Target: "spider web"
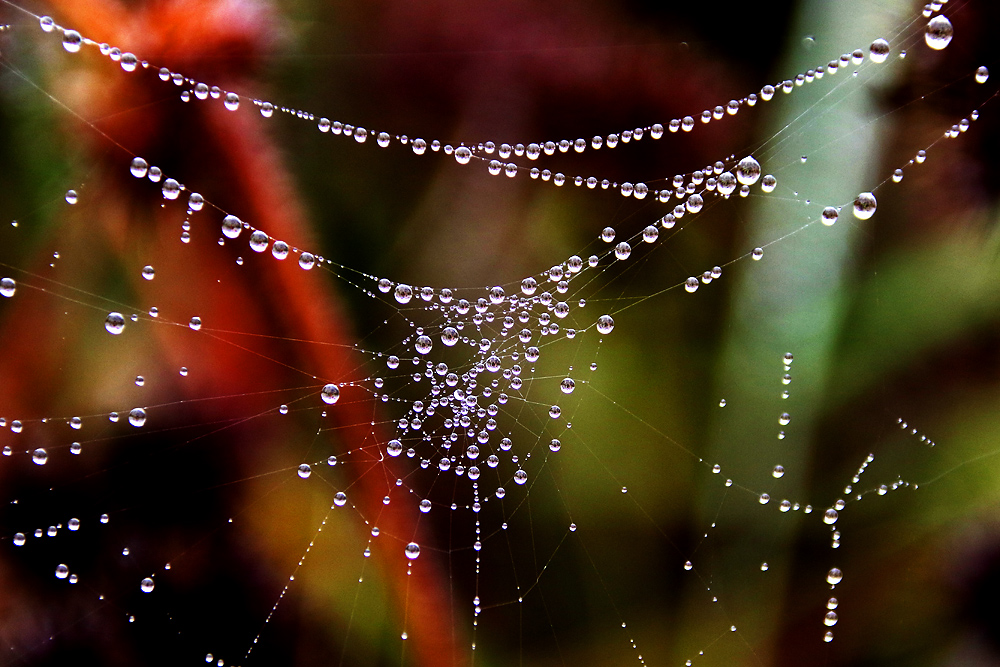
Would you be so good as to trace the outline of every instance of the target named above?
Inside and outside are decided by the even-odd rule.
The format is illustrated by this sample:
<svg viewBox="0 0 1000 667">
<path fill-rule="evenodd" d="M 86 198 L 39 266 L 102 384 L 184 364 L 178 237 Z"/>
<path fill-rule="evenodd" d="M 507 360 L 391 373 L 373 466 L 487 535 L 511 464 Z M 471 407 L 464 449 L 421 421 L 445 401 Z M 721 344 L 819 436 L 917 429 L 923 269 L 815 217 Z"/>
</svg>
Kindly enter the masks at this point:
<svg viewBox="0 0 1000 667">
<path fill-rule="evenodd" d="M 833 29 L 805 12 L 779 81 L 747 92 L 714 71 L 713 50 L 681 45 L 667 103 L 628 66 L 664 62 L 663 42 L 612 48 L 513 40 L 526 23 L 497 26 L 478 55 L 445 20 L 442 50 L 364 54 L 371 80 L 399 94 L 339 106 L 295 78 L 339 71 L 338 87 L 365 87 L 336 54 L 266 57 L 283 80 L 271 94 L 216 67 L 146 57 L 10 4 L 4 6 L 4 90 L 13 146 L 3 236 L 3 467 L 8 503 L 3 522 L 8 607 L 1 626 L 10 664 L 47 664 L 86 654 L 99 663 L 457 664 L 762 664 L 952 659 L 989 654 L 989 622 L 968 590 L 989 586 L 996 545 L 990 399 L 994 394 L 996 233 L 985 219 L 993 193 L 975 168 L 987 164 L 991 84 L 971 36 L 984 10 L 971 2 L 918 11 L 885 5 L 877 22 L 831 14 Z M 540 76 L 535 91 L 518 78 L 527 68 L 579 65 L 598 100 L 636 90 L 636 109 L 578 111 L 578 80 Z M 465 115 L 438 114 L 444 65 L 470 67 L 455 99 Z M 965 557 L 942 586 L 940 553 L 953 548 Z M 391 35 L 420 17 L 400 9 L 381 25 Z M 302 37 L 351 40 L 325 22 Z M 551 22 L 586 27 L 584 8 Z M 942 621 L 941 598 L 969 622 Z M 594 51 L 614 65 L 593 70 Z M 651 108 L 681 109 L 650 121 Z M 913 223 L 915 213 L 949 223 Z M 939 47 L 954 22 L 955 44 Z M 528 99 L 552 114 L 525 111 Z"/>
</svg>

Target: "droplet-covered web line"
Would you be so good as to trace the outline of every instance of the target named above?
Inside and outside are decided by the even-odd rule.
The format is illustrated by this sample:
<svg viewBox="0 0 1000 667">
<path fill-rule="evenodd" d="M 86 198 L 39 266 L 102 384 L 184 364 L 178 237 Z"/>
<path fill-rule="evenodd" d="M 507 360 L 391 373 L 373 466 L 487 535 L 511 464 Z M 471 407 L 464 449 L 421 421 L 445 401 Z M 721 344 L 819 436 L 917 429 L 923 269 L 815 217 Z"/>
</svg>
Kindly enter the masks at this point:
<svg viewBox="0 0 1000 667">
<path fill-rule="evenodd" d="M 521 282 L 474 289 L 418 287 L 373 276 L 294 247 L 218 207 L 139 157 L 129 165 L 133 176 L 159 184 L 164 201 L 178 200 L 182 192 L 188 192 L 188 208 L 180 241 L 191 244 L 198 232 L 190 224 L 193 215 L 208 205 L 224 215 L 219 246 L 232 242 L 247 232 L 251 249 L 259 254 L 270 250 L 277 261 L 297 254 L 299 267 L 306 270 L 319 266 L 393 310 L 390 320 L 384 326 L 391 336 L 397 323 L 405 330 L 388 349 L 356 344 L 357 364 L 343 371 L 343 377 L 306 387 L 277 390 L 295 394 L 305 389 L 309 395 L 282 402 L 282 409 L 311 399 L 317 406 L 303 406 L 307 410 L 323 409 L 316 397 L 329 406 L 357 401 L 356 395 L 364 393 L 394 408 L 398 418 L 391 420 L 372 415 L 371 443 L 326 459 L 328 466 L 370 464 L 364 475 L 374 469 L 383 470 L 389 490 L 383 502 L 388 506 L 394 486 L 415 506 L 416 517 L 450 506 L 431 497 L 445 475 L 471 479 L 471 504 L 450 503 L 451 511 L 471 509 L 476 516 L 474 550 L 478 553 L 489 540 L 501 534 L 506 539 L 519 598 L 535 589 L 575 525 L 569 528 L 540 568 L 535 562 L 533 582 L 522 587 L 506 526 L 483 535 L 478 514 L 489 504 L 501 506 L 505 519 L 516 515 L 522 507 L 529 511 L 528 494 L 540 471 L 552 472 L 545 465 L 567 443 L 587 445 L 587 440 L 571 429 L 570 417 L 580 410 L 579 396 L 568 397 L 583 386 L 625 411 L 629 418 L 650 428 L 665 442 L 697 458 L 692 451 L 583 378 L 575 377 L 586 364 L 577 364 L 575 359 L 585 356 L 582 345 L 611 334 L 616 325 L 611 315 L 682 285 L 690 293 L 722 276 L 722 268 L 747 257 L 759 261 L 765 248 L 820 222 L 828 226 L 836 222 L 841 207 L 826 207 L 814 220 L 699 275 L 640 297 L 589 298 L 595 278 L 614 269 L 618 279 L 636 265 L 637 249 L 664 242 L 659 229 L 670 230 L 686 215 L 689 220 L 711 204 L 727 199 L 735 192 L 745 198 L 760 179 L 762 192 L 772 192 L 777 182 L 772 175 L 762 175 L 758 160 L 748 157 L 737 161 L 732 156 L 711 166 L 673 179 L 673 189 L 652 192 L 662 203 L 674 198 L 683 201 L 653 224 L 612 246 L 616 233 L 611 227 L 600 237 L 610 248 L 585 258 L 577 255 Z M 588 143 L 584 140 L 509 146 L 488 141 L 473 148 L 448 146 L 400 135 L 394 138 L 422 155 L 428 148 L 454 154 L 457 161 L 486 160 L 495 150 L 502 159 L 524 156 L 531 160 L 558 152 L 585 152 Z M 192 316 L 188 323 L 170 321 L 151 310 L 149 318 L 127 318 L 190 328 L 197 333 L 309 376 L 309 372 L 237 343 L 227 336 L 263 336 L 258 334 L 212 328 L 210 314 Z M 147 66 L 133 55 L 94 42 L 42 18 L 42 30 L 63 32 L 65 50 L 73 52 L 82 44 L 97 47 L 128 72 Z M 182 100 L 222 99 L 228 109 L 237 110 L 240 97 L 162 68 L 159 77 L 178 86 L 193 86 L 182 93 Z M 850 65 L 864 63 L 864 52 L 856 52 L 778 86 L 784 94 Z M 590 150 L 641 140 L 645 133 L 658 140 L 665 128 L 653 125 L 590 140 Z M 535 364 L 549 355 L 549 348 L 564 339 L 577 339 L 573 365 L 565 370 Z M 578 186 L 616 188 L 625 197 L 642 199 L 650 193 L 646 184 L 615 183 L 577 176 L 569 180 Z M 267 626 L 331 515 L 327 513 L 263 623 Z M 734 114 L 744 105 L 753 106 L 759 97 L 755 94 L 701 114 L 703 124 Z M 319 129 L 353 137 L 362 144 L 370 134 L 362 128 L 319 119 Z M 172 403 L 141 407 L 142 415 L 129 413 L 130 423 L 151 433 L 157 410 Z M 858 220 L 869 219 L 876 210 L 874 194 L 861 193 L 852 205 Z M 422 547 L 407 536 L 384 533 L 400 543 L 410 566 L 416 563 Z M 420 460 L 401 477 L 390 476 L 390 469 L 376 464 L 404 457 Z M 480 559 L 476 556 L 475 628 L 480 611 L 514 603 L 479 600 Z M 60 295 L 63 300 L 99 310 L 106 307 L 103 297 L 85 292 L 83 301 Z M 131 324 L 116 310 L 104 324 L 110 334 L 118 335 Z M 514 176 L 527 167 L 490 159 L 489 171 Z M 370 523 L 347 495 L 348 488 L 336 492 L 330 511 L 350 503 L 367 527 Z M 325 459 L 317 458 L 294 469 L 299 478 L 309 479 Z M 691 131 L 696 126 L 693 116 L 668 122 L 667 131 Z M 928 43 L 950 40 L 946 26 L 934 20 Z M 567 177 L 530 168 L 530 176 L 562 185 Z M 396 436 L 386 443 L 377 442 L 375 425 L 394 427 Z M 768 504 L 770 497 L 727 479 L 723 487 L 734 486 Z M 978 111 L 946 133 L 957 138 L 978 117 Z M 871 61 L 884 60 L 888 47 L 877 42 L 871 46 Z M 770 505 L 782 512 L 799 510 L 800 503 L 786 500 Z M 13 298 L 17 286 L 11 278 L 5 278 L 0 293 Z M 266 118 L 276 109 L 272 103 L 253 100 Z M 614 608 L 614 600 L 596 564 L 584 548 Z M 155 574 L 141 581 L 140 591 L 152 594 Z M 595 318 L 593 303 L 610 302 L 612 308 Z M 625 486 L 606 464 L 603 472 L 627 494 Z M 379 132 L 375 143 L 386 148 L 393 137 Z M 767 101 L 776 93 L 774 86 L 765 86 L 759 98 Z M 833 567 L 827 579 L 834 587 L 843 575 Z M 285 341 L 310 344 L 332 344 L 321 341 L 281 337 Z M 281 108 L 285 112 L 314 122 L 310 113 Z M 248 396 L 244 394 L 187 400 L 183 403 Z M 824 621 L 828 627 L 837 622 L 833 604 Z M 825 515 L 834 512 L 832 526 L 845 501 L 838 501 Z M 317 434 L 356 425 L 319 426 Z M 656 525 L 643 506 L 630 495 L 628 500 Z M 74 189 L 65 198 L 74 207 L 81 197 Z M 155 270 L 150 265 L 142 268 L 143 278 L 155 278 Z M 372 360 L 389 372 L 371 371 L 368 365 Z M 698 462 L 719 474 L 719 467 L 698 458 Z M 36 450 L 32 455 L 39 466 L 47 461 Z M 259 632 L 245 655 L 246 660 L 261 637 Z M 910 164 L 922 162 L 926 153 L 922 150 Z M 254 420 L 264 413 L 256 413 L 235 423 Z M 57 577 L 71 576 L 69 570 L 57 569 Z M 433 474 L 429 481 L 420 477 L 421 469 Z M 989 74 L 977 72 L 976 79 L 984 83 Z M 116 302 L 109 302 L 125 312 L 133 309 Z M 17 432 L 32 421 L 17 421 Z M 891 180 L 899 183 L 895 173 L 871 191 Z M 853 479 L 857 483 L 871 456 Z M 784 426 L 789 420 L 783 412 L 778 423 Z M 604 343 L 598 339 L 594 359 Z M 22 282 L 40 292 L 47 289 Z M 365 557 L 374 543 L 369 537 Z M 639 650 L 634 638 L 628 637 L 633 648 Z M 605 464 L 592 448 L 595 460 Z M 520 496 L 509 493 L 523 487 Z M 404 620 L 403 639 L 409 631 Z M 840 544 L 835 530 L 834 548 Z"/>
</svg>

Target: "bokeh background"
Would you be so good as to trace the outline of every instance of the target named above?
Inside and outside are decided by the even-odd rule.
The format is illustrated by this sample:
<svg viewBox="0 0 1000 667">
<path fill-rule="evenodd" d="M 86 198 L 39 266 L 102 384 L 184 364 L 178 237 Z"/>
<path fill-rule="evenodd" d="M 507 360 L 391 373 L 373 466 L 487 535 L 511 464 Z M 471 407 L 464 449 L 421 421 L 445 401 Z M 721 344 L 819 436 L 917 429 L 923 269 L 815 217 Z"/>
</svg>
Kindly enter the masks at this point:
<svg viewBox="0 0 1000 667">
<path fill-rule="evenodd" d="M 663 664 L 1000 665 L 997 595 L 1000 584 L 998 341 L 997 126 L 992 103 L 959 139 L 941 140 L 943 132 L 993 96 L 996 80 L 975 84 L 973 71 L 996 63 L 989 28 L 998 18 L 991 2 L 949 2 L 956 39 L 941 53 L 923 46 L 921 8 L 899 0 L 752 4 L 608 2 L 297 2 L 67 0 L 21 6 L 158 64 L 243 95 L 240 111 L 179 99 L 180 90 L 149 75 L 127 74 L 89 49 L 72 57 L 22 11 L 0 6 L 0 163 L 0 268 L 20 281 L 17 296 L 0 304 L 0 416 L 25 419 L 25 433 L 0 432 L 16 455 L 2 461 L 0 638 L 8 664 L 196 664 L 209 652 L 232 664 L 530 664 Z M 330 421 L 317 421 L 314 380 L 362 377 L 368 372 L 351 344 L 389 351 L 407 333 L 393 312 L 359 288 L 354 271 L 307 273 L 196 233 L 215 224 L 193 216 L 193 243 L 179 243 L 183 211 L 163 206 L 157 189 L 126 174 L 131 155 L 145 156 L 223 209 L 356 271 L 419 285 L 462 287 L 510 283 L 600 246 L 596 236 L 608 224 L 628 238 L 667 211 L 654 202 L 489 175 L 447 157 L 324 135 L 292 113 L 260 118 L 250 97 L 389 133 L 460 142 L 588 138 L 693 114 L 819 66 L 880 37 L 894 46 L 888 64 L 843 73 L 691 132 L 548 160 L 548 169 L 657 185 L 716 161 L 752 152 L 780 184 L 774 194 L 718 203 L 622 268 L 601 272 L 582 297 L 616 312 L 617 328 L 605 342 L 553 348 L 544 370 L 599 364 L 573 397 L 573 432 L 516 508 L 482 515 L 489 538 L 481 577 L 474 577 L 469 519 L 436 511 L 421 521 L 397 502 L 378 519 L 390 545 L 364 560 L 369 518 L 394 477 L 352 451 L 384 441 L 395 415 L 349 389 Z M 783 497 L 824 509 L 840 497 L 869 452 L 876 455 L 853 493 L 904 480 L 903 489 L 848 504 L 836 526 L 844 536 L 836 551 L 819 515 L 776 511 Z M 882 184 L 876 217 L 786 235 L 906 166 L 903 182 Z M 141 320 L 110 338 L 100 322 L 121 304 L 158 307 L 165 317 L 203 316 L 207 335 Z M 13 548 L 12 533 L 80 515 L 84 528 Z M 138 404 L 158 406 L 146 431 L 107 422 L 107 412 Z M 718 264 L 725 277 L 688 295 L 677 284 Z M 302 482 L 294 466 L 332 454 L 345 461 Z M 417 533 L 426 548 L 409 578 L 398 546 Z M 326 516 L 333 492 L 345 487 L 360 510 Z M 53 564 L 69 561 L 82 579 L 72 590 L 52 576 Z M 834 642 L 822 642 L 829 595 L 839 598 Z M 471 600 L 478 590 L 488 604 L 473 638 Z M 440 485 L 435 502 L 465 501 L 465 490 Z M 38 467 L 22 452 L 48 447 L 51 461 Z M 836 565 L 846 576 L 831 594 L 824 575 Z M 781 385 L 784 353 L 793 352 L 792 384 Z M 156 571 L 156 593 L 140 594 L 138 581 Z M 786 439 L 777 439 L 780 413 L 793 415 Z M 64 424 L 71 415 L 86 416 L 78 435 Z M 918 150 L 933 145 L 924 164 L 907 166 Z M 296 583 L 264 624 L 293 572 Z M 70 208 L 62 195 L 73 186 L 81 202 Z M 760 263 L 744 257 L 755 246 L 766 247 Z M 73 440 L 84 442 L 79 460 L 66 452 Z M 144 264 L 157 266 L 153 282 L 138 274 Z"/>
</svg>

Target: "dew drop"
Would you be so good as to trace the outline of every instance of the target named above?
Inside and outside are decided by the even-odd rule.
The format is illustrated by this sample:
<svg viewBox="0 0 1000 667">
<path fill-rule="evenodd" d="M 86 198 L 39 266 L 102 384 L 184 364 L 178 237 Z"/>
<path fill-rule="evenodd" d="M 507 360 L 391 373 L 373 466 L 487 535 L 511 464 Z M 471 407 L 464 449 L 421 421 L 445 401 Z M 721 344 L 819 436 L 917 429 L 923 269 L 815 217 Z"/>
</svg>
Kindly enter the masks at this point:
<svg viewBox="0 0 1000 667">
<path fill-rule="evenodd" d="M 16 290 L 16 282 L 12 278 L 6 277 L 0 280 L 0 295 L 9 298 L 15 294 Z"/>
<path fill-rule="evenodd" d="M 77 30 L 66 30 L 64 33 L 63 42 L 63 46 L 66 51 L 70 53 L 76 53 L 80 51 L 82 43 L 82 36 Z"/>
<path fill-rule="evenodd" d="M 754 185 L 761 176 L 761 168 L 759 163 L 751 156 L 747 156 L 738 163 L 736 170 L 736 177 L 740 184 L 747 185 Z"/>
<path fill-rule="evenodd" d="M 336 403 L 340 397 L 340 388 L 335 384 L 331 383 L 325 385 L 321 392 L 322 401 L 331 405 Z"/>
<path fill-rule="evenodd" d="M 890 50 L 890 46 L 887 40 L 881 38 L 874 40 L 870 47 L 869 54 L 870 60 L 875 63 L 883 63 L 887 58 Z"/>
<path fill-rule="evenodd" d="M 977 70 L 975 74 L 975 79 L 977 83 L 982 84 L 986 83 L 989 78 L 989 72 L 988 68 L 984 66 L 980 66 Z"/>
<path fill-rule="evenodd" d="M 597 321 L 597 330 L 602 334 L 609 334 L 614 329 L 615 323 L 613 319 L 610 315 L 601 315 Z"/>
<path fill-rule="evenodd" d="M 130 173 L 137 178 L 142 178 L 146 176 L 148 172 L 148 164 L 142 157 L 136 157 L 131 161 L 130 168 Z"/>
<path fill-rule="evenodd" d="M 228 92 L 225 96 L 224 102 L 225 108 L 231 111 L 234 111 L 238 109 L 240 103 L 240 99 L 238 94 L 232 92 Z"/>
<path fill-rule="evenodd" d="M 843 574 L 841 570 L 837 568 L 831 568 L 827 574 L 826 580 L 830 585 L 835 585 L 841 582 L 843 578 Z"/>
<path fill-rule="evenodd" d="M 155 585 L 153 579 L 146 577 L 141 581 L 140 588 L 143 593 L 151 593 L 154 589 Z"/>
<path fill-rule="evenodd" d="M 48 455 L 47 451 L 43 448 L 38 448 L 33 451 L 32 456 L 32 461 L 37 465 L 45 465 L 48 459 Z"/>
<path fill-rule="evenodd" d="M 854 202 L 853 208 L 855 217 L 860 220 L 866 220 L 871 218 L 875 213 L 877 206 L 877 200 L 871 192 L 865 192 L 858 195 Z"/>
<path fill-rule="evenodd" d="M 121 313 L 115 312 L 110 312 L 105 319 L 105 327 L 108 332 L 114 335 L 118 335 L 121 334 L 125 326 L 125 319 Z"/>
<path fill-rule="evenodd" d="M 830 207 L 825 207 L 821 215 L 822 224 L 829 226 L 835 225 L 839 217 L 839 212 L 835 207 L 829 206 Z"/>
<path fill-rule="evenodd" d="M 243 222 L 236 216 L 230 214 L 225 216 L 222 225 L 222 232 L 225 237 L 232 239 L 238 238 L 243 229 Z"/>
<path fill-rule="evenodd" d="M 947 47 L 953 38 L 953 27 L 948 18 L 943 15 L 937 15 L 929 21 L 925 29 L 925 41 L 928 46 L 935 50 L 941 50 Z"/>
<path fill-rule="evenodd" d="M 406 545 L 404 552 L 407 559 L 414 560 L 419 557 L 420 553 L 420 547 L 416 542 L 411 542 Z M 403 636 L 404 640 L 406 638 L 406 634 L 404 632 Z"/>
<path fill-rule="evenodd" d="M 135 427 L 141 427 L 145 424 L 146 418 L 146 414 L 144 408 L 133 408 L 129 414 L 129 423 Z"/>
</svg>

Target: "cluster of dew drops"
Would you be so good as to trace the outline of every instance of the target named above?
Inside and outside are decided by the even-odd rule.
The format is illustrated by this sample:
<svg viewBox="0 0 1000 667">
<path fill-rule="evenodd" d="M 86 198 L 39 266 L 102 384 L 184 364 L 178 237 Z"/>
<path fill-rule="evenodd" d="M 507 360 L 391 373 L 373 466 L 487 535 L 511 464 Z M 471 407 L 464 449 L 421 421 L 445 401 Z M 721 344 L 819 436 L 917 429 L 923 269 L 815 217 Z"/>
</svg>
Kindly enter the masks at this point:
<svg viewBox="0 0 1000 667">
<path fill-rule="evenodd" d="M 628 239 L 601 256 L 573 256 L 540 275 L 521 281 L 519 294 L 508 294 L 501 285 L 464 299 L 452 288 L 415 287 L 371 276 L 379 292 L 392 296 L 415 330 L 399 344 L 403 352 L 385 357 L 389 377 L 370 378 L 372 393 L 383 402 L 402 401 L 406 413 L 398 418 L 396 436 L 384 446 L 387 456 L 418 458 L 422 469 L 434 466 L 476 482 L 482 473 L 480 465 L 498 469 L 502 458 L 509 458 L 514 472 L 508 477 L 500 475 L 501 483 L 491 494 L 501 500 L 506 494 L 504 478 L 524 486 L 529 478 L 498 416 L 510 400 L 525 400 L 522 391 L 533 375 L 542 348 L 559 337 L 571 339 L 593 328 L 601 335 L 611 334 L 615 324 L 610 313 L 594 319 L 579 316 L 586 299 L 571 299 L 571 282 L 586 270 L 625 260 L 633 253 Z M 645 183 L 620 183 L 594 177 L 572 176 L 504 161 L 512 156 L 538 160 L 557 151 L 578 153 L 638 141 L 647 133 L 655 140 L 670 132 L 694 130 L 694 117 L 593 138 L 516 144 L 487 141 L 473 147 L 394 135 L 398 142 L 422 156 L 428 150 L 452 155 L 459 164 L 469 164 L 473 159 L 486 160 L 490 173 L 512 177 L 526 170 L 530 177 L 561 186 L 567 182 L 590 189 L 616 189 L 622 196 L 642 199 L 651 194 L 663 204 L 675 199 L 682 200 L 657 221 L 661 229 L 670 230 L 683 217 L 701 212 L 708 194 L 729 198 L 734 192 L 745 198 L 759 179 L 765 193 L 776 189 L 774 175 L 761 175 L 760 165 L 752 156 L 738 161 L 732 171 L 721 161 L 687 175 L 674 176 L 672 187 L 651 191 Z M 743 106 L 769 101 L 780 89 L 784 94 L 865 58 L 860 50 L 775 86 L 700 114 L 702 124 L 736 114 Z M 325 262 L 322 257 L 290 246 L 232 215 L 225 215 L 221 230 L 224 239 L 235 239 L 248 229 L 250 249 L 263 254 L 269 247 L 275 260 L 298 254 L 298 263 L 305 271 Z M 46 32 L 63 31 L 63 46 L 70 54 L 94 44 L 126 72 L 149 68 L 149 63 L 108 44 L 96 44 L 76 31 L 58 27 L 50 17 L 41 17 L 40 26 Z M 240 96 L 159 67 L 159 78 L 179 86 L 191 85 L 182 92 L 183 101 L 221 99 L 234 112 L 240 105 Z M 932 2 L 923 9 L 929 19 L 924 42 L 933 50 L 945 49 L 954 36 L 947 16 L 934 15 L 945 2 Z M 129 169 L 134 177 L 161 182 L 164 200 L 177 200 L 186 187 L 140 157 L 134 158 Z M 377 145 L 385 149 L 394 137 L 386 132 L 370 133 L 366 129 L 321 117 L 316 125 L 321 132 L 352 137 L 358 144 L 375 135 Z M 403 401 L 393 397 L 385 382 L 401 378 L 408 386 L 428 386 L 422 400 Z M 877 202 L 872 192 L 862 193 L 853 201 L 853 213 L 860 221 L 875 215 Z M 315 122 L 311 113 L 276 106 L 261 100 L 252 100 L 265 118 L 278 110 Z M 722 276 L 718 266 L 683 282 L 687 293 Z M 888 58 L 890 44 L 884 39 L 873 41 L 868 57 L 877 64 Z M 104 327 L 113 335 L 122 334 L 126 317 L 116 311 L 108 314 Z M 661 230 L 650 224 L 630 241 L 656 243 Z M 340 398 L 340 385 L 329 383 L 321 391 L 322 402 L 333 405 Z M 187 202 L 189 214 L 202 210 L 207 202 L 201 194 L 189 191 Z M 824 624 L 830 628 L 838 623 L 836 599 L 827 600 Z M 838 222 L 839 207 L 824 207 L 819 221 L 828 226 Z M 439 349 L 462 348 L 466 352 L 452 368 Z M 128 411 L 128 422 L 137 427 L 145 425 L 146 414 L 142 407 Z M 11 277 L 0 278 L 0 296 L 13 297 L 17 286 Z M 824 522 L 832 526 L 843 508 L 843 500 L 824 512 Z M 562 393 L 573 394 L 577 381 L 570 375 L 556 381 Z M 79 581 L 64 563 L 58 565 L 54 575 L 71 583 Z M 840 569 L 830 568 L 825 581 L 834 587 L 844 578 Z M 403 550 L 407 560 L 416 560 L 421 548 L 412 541 Z M 44 449 L 35 449 L 31 460 L 43 466 L 49 457 Z M 952 128 L 945 135 L 953 137 L 968 129 L 968 119 Z M 155 588 L 152 577 L 142 579 L 140 590 L 149 594 Z M 558 404 L 548 408 L 549 419 L 559 420 L 563 409 Z M 35 537 L 55 534 L 59 527 L 36 528 Z M 608 227 L 600 239 L 611 244 L 617 233 Z M 430 324 L 415 326 L 418 311 L 429 316 Z M 974 74 L 979 84 L 990 76 L 985 66 Z M 562 448 L 559 438 L 551 438 L 548 449 L 557 453 Z M 185 220 L 181 241 L 190 242 L 190 224 Z M 201 329 L 200 317 L 192 317 L 188 325 L 194 330 Z M 153 266 L 143 267 L 143 278 L 154 279 Z M 15 533 L 14 545 L 25 545 L 25 533 Z M 67 203 L 76 204 L 76 191 L 67 192 Z M 480 511 L 478 484 L 472 509 Z M 79 519 L 71 519 L 67 529 L 79 530 Z M 23 424 L 11 421 L 10 429 L 19 434 Z M 764 255 L 758 247 L 749 256 L 756 261 Z M 308 464 L 299 467 L 299 476 L 308 477 Z M 420 511 L 430 511 L 431 503 L 421 500 Z M 902 180 L 902 169 L 893 173 L 894 182 Z M 783 475 L 783 467 L 775 466 L 774 477 Z M 833 547 L 839 547 L 839 533 L 834 532 Z M 824 641 L 833 641 L 833 631 L 826 631 Z M 79 442 L 70 447 L 73 454 L 80 452 Z M 790 418 L 784 413 L 779 420 L 784 426 Z M 760 496 L 761 505 L 769 501 L 767 493 Z"/>
</svg>

